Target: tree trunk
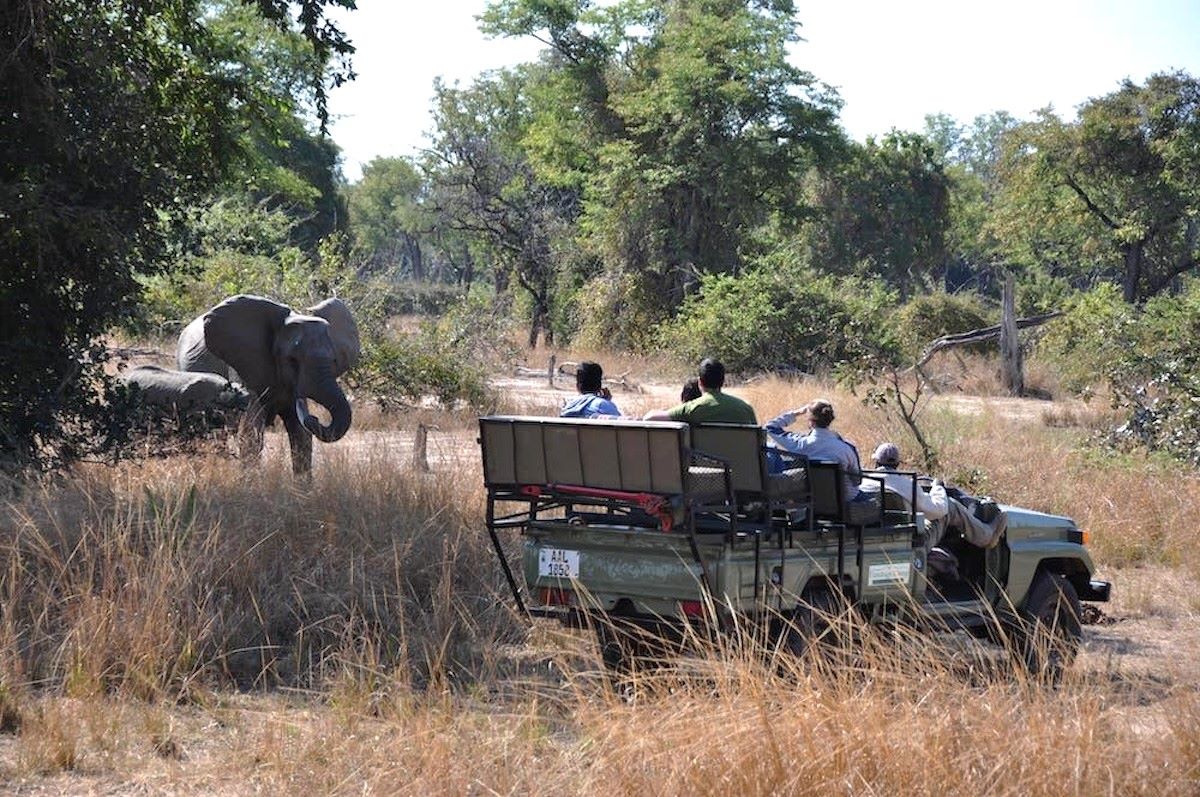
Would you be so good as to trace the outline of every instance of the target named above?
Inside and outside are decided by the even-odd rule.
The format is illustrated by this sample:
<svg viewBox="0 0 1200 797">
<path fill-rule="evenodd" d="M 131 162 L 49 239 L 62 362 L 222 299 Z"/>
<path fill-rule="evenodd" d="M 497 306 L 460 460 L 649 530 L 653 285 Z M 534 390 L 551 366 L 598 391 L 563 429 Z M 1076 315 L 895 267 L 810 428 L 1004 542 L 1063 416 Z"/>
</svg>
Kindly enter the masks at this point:
<svg viewBox="0 0 1200 797">
<path fill-rule="evenodd" d="M 425 277 L 423 259 L 419 240 L 414 236 L 404 233 L 403 237 L 406 256 L 409 262 L 412 278 L 416 281 L 423 281 Z"/>
<path fill-rule="evenodd" d="M 1123 277 L 1123 297 L 1126 302 L 1132 304 L 1138 300 L 1138 284 L 1141 277 L 1143 254 L 1143 244 L 1139 242 L 1128 246 L 1125 251 L 1125 269 Z"/>
<path fill-rule="evenodd" d="M 1001 379 L 1003 387 L 1013 396 L 1021 396 L 1024 391 L 1022 354 L 1021 350 L 1015 310 L 1015 278 L 1009 273 L 1005 278 L 1002 303 L 1002 318 L 1000 331 Z"/>
</svg>

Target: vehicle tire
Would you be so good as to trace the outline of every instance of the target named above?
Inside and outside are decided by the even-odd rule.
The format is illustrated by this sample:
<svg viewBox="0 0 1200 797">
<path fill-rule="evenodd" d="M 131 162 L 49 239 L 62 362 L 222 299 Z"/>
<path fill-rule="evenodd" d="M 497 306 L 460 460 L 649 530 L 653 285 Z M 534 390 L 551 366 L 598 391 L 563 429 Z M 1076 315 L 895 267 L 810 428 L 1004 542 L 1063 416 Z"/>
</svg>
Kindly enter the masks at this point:
<svg viewBox="0 0 1200 797">
<path fill-rule="evenodd" d="M 650 665 L 658 659 L 653 648 L 647 641 L 646 631 L 632 624 L 626 623 L 615 617 L 597 618 L 593 623 L 602 662 L 607 672 L 617 678 L 626 678 L 643 669 L 648 669 Z"/>
<path fill-rule="evenodd" d="M 840 609 L 838 597 L 828 586 L 806 589 L 784 629 L 783 648 L 789 653 L 798 657 L 828 653 L 835 647 L 836 630 L 830 620 L 836 617 Z"/>
<path fill-rule="evenodd" d="M 1010 636 L 1014 651 L 1022 665 L 1032 674 L 1055 684 L 1075 660 L 1082 638 L 1082 611 L 1075 587 L 1061 575 L 1042 571 L 1035 578 L 1018 625 Z"/>
</svg>

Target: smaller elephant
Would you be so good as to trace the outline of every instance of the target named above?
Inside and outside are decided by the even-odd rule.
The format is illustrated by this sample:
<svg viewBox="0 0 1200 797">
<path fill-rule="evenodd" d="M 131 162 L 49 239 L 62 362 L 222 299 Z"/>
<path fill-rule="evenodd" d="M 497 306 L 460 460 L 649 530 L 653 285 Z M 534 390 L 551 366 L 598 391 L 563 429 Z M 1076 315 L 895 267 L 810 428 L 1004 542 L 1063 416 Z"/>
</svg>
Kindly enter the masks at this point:
<svg viewBox="0 0 1200 797">
<path fill-rule="evenodd" d="M 142 403 L 147 406 L 182 415 L 197 414 L 209 410 L 245 410 L 251 400 L 248 391 L 222 377 L 209 373 L 192 373 L 165 369 L 158 366 L 146 365 L 130 369 L 122 373 L 119 378 L 125 384 L 136 388 Z"/>
</svg>

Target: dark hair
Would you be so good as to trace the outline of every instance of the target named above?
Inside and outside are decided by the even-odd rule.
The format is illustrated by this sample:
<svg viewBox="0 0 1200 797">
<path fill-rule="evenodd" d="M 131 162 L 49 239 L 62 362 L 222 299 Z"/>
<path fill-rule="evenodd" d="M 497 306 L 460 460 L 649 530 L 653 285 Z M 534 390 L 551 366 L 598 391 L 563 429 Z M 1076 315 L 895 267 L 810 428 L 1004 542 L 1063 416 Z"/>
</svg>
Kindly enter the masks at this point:
<svg viewBox="0 0 1200 797">
<path fill-rule="evenodd" d="M 827 400 L 823 399 L 817 399 L 808 404 L 809 414 L 812 419 L 814 424 L 819 428 L 827 428 L 835 418 L 833 405 Z"/>
<path fill-rule="evenodd" d="M 720 361 L 713 358 L 705 358 L 700 364 L 698 374 L 700 387 L 714 389 L 719 389 L 723 386 L 725 378 L 725 367 Z"/>
<path fill-rule="evenodd" d="M 684 403 L 694 400 L 702 396 L 702 391 L 696 378 L 691 378 L 685 382 L 681 392 L 680 400 Z"/>
<path fill-rule="evenodd" d="M 579 363 L 575 373 L 577 389 L 582 393 L 593 393 L 601 390 L 603 374 L 602 368 L 598 363 L 587 361 Z"/>
</svg>

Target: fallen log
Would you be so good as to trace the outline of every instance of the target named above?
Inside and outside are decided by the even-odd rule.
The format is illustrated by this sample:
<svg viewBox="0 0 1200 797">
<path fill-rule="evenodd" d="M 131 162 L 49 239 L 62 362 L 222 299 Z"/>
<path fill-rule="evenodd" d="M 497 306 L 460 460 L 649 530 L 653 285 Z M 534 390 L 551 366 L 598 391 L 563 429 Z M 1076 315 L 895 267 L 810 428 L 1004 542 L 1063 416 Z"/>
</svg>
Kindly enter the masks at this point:
<svg viewBox="0 0 1200 797">
<path fill-rule="evenodd" d="M 918 360 L 911 370 L 919 370 L 938 352 L 944 349 L 988 340 L 1000 337 L 1001 325 L 997 325 L 939 337 L 926 346 Z M 1064 311 L 1055 311 L 1048 313 L 1015 320 L 1016 329 L 1024 329 L 1038 326 L 1063 315 Z"/>
</svg>

